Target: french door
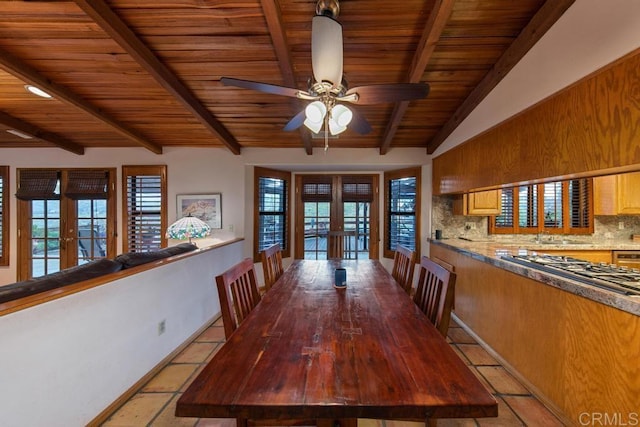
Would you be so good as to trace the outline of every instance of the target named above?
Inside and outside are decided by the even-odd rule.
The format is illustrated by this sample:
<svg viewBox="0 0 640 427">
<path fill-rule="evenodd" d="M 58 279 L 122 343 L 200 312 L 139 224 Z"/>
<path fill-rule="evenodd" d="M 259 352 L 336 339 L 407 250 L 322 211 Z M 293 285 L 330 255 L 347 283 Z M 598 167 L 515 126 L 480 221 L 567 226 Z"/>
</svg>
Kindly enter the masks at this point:
<svg viewBox="0 0 640 427">
<path fill-rule="evenodd" d="M 295 257 L 305 259 L 373 259 L 378 257 L 378 175 L 297 175 L 296 182 Z"/>
<path fill-rule="evenodd" d="M 18 202 L 19 231 L 18 248 L 19 256 L 18 275 L 19 281 L 52 273 L 99 258 L 115 256 L 115 196 L 114 192 L 115 170 L 95 169 L 50 170 L 20 169 L 18 173 L 18 191 L 16 195 Z"/>
</svg>

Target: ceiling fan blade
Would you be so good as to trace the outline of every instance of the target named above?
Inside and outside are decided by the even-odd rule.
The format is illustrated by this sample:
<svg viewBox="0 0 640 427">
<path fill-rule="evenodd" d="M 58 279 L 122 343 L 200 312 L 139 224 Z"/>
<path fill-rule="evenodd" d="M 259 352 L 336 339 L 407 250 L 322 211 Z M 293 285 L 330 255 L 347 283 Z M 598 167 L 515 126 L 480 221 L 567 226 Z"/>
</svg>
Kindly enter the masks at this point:
<svg viewBox="0 0 640 427">
<path fill-rule="evenodd" d="M 306 117 L 305 112 L 303 109 L 302 111 L 295 115 L 285 126 L 283 130 L 286 131 L 292 131 L 302 126 Z"/>
<path fill-rule="evenodd" d="M 306 93 L 297 89 L 275 85 L 264 83 L 246 80 L 225 77 L 221 77 L 221 82 L 226 86 L 234 86 L 242 88 L 249 89 L 272 94 L 297 98 L 299 93 Z"/>
<path fill-rule="evenodd" d="M 348 126 L 348 128 L 353 130 L 358 133 L 362 135 L 368 134 L 372 129 L 372 128 L 368 121 L 352 107 L 348 109 L 350 109 L 353 115 L 352 119 Z"/>
<path fill-rule="evenodd" d="M 399 83 L 397 84 L 386 84 L 359 86 L 348 90 L 345 96 L 346 97 L 354 93 L 358 95 L 357 99 L 349 102 L 361 105 L 368 105 L 382 103 L 404 101 L 408 101 L 425 98 L 429 92 L 429 85 L 426 83 Z"/>
<path fill-rule="evenodd" d="M 343 71 L 343 50 L 342 27 L 340 23 L 328 16 L 318 15 L 312 19 L 312 64 L 313 74 L 316 82 L 330 82 L 335 88 L 341 83 Z"/>
</svg>

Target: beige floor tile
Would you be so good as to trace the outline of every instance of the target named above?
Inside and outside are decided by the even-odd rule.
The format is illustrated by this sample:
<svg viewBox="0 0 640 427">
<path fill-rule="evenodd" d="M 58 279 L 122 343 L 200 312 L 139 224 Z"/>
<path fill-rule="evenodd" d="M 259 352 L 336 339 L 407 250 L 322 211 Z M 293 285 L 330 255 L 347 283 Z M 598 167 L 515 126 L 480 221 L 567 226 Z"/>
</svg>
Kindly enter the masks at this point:
<svg viewBox="0 0 640 427">
<path fill-rule="evenodd" d="M 358 419 L 357 422 L 357 427 L 384 427 L 384 423 L 383 420 L 369 419 Z"/>
<path fill-rule="evenodd" d="M 475 344 L 476 342 L 473 337 L 467 333 L 464 329 L 460 328 L 450 328 L 448 334 L 452 342 L 457 343 L 462 343 Z"/>
<path fill-rule="evenodd" d="M 484 348 L 477 344 L 458 344 L 458 347 L 465 355 L 471 362 L 474 365 L 500 365 Z"/>
<path fill-rule="evenodd" d="M 476 368 L 476 367 L 471 366 L 469 367 L 471 371 L 480 381 L 487 389 L 487 390 L 493 394 L 497 393 L 496 392 L 494 388 L 487 380 Z"/>
<path fill-rule="evenodd" d="M 437 427 L 475 427 L 478 425 L 474 419 L 467 418 L 463 419 L 437 419 Z"/>
<path fill-rule="evenodd" d="M 523 386 L 501 366 L 478 366 L 476 368 L 486 379 L 493 387 L 497 393 L 504 394 L 526 395 L 530 394 L 527 389 Z"/>
<path fill-rule="evenodd" d="M 180 396 L 179 393 L 173 397 L 170 403 L 166 406 L 154 421 L 150 425 L 149 427 L 194 427 L 198 421 L 198 418 L 184 417 L 175 417 L 175 411 L 176 403 Z"/>
<path fill-rule="evenodd" d="M 174 392 L 178 391 L 199 367 L 199 364 L 169 364 L 145 385 L 142 389 L 143 392 Z"/>
<path fill-rule="evenodd" d="M 161 410 L 169 401 L 173 397 L 173 393 L 137 393 L 133 398 L 128 401 L 105 422 L 102 426 L 109 427 L 113 427 L 120 426 L 125 427 L 146 426 Z"/>
<path fill-rule="evenodd" d="M 201 363 L 205 362 L 217 346 L 217 343 L 205 343 L 193 342 L 181 353 L 171 362 L 174 363 Z"/>
<path fill-rule="evenodd" d="M 466 357 L 464 353 L 460 350 L 458 345 L 451 345 L 452 348 L 460 358 L 466 365 L 471 365 L 471 361 Z"/>
<path fill-rule="evenodd" d="M 480 418 L 476 419 L 479 426 L 484 427 L 509 427 L 524 426 L 524 425 L 504 401 L 501 397 L 497 397 L 498 407 L 498 417 L 492 418 Z"/>
<path fill-rule="evenodd" d="M 224 342 L 225 340 L 224 328 L 221 326 L 211 326 L 204 331 L 201 335 L 196 338 L 195 342 Z"/>
<path fill-rule="evenodd" d="M 237 427 L 236 419 L 220 418 L 212 418 L 210 419 L 201 419 L 197 421 L 196 427 Z"/>
<path fill-rule="evenodd" d="M 212 326 L 218 326 L 223 327 L 223 321 L 221 316 L 215 321 L 214 322 Z"/>
<path fill-rule="evenodd" d="M 400 421 L 394 420 L 385 420 L 384 423 L 387 427 L 425 427 L 425 423 L 423 422 Z"/>
<path fill-rule="evenodd" d="M 524 422 L 529 427 L 561 427 L 563 425 L 549 410 L 536 399 L 530 396 L 503 396 L 504 400 L 511 408 Z"/>
</svg>

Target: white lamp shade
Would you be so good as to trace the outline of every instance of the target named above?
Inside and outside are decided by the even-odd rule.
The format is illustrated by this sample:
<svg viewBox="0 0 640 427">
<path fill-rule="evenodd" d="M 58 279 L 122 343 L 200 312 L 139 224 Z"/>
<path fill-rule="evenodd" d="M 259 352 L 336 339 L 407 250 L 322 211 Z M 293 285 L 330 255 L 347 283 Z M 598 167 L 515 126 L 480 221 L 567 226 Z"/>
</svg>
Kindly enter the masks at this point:
<svg viewBox="0 0 640 427">
<path fill-rule="evenodd" d="M 353 114 L 351 110 L 342 104 L 338 104 L 333 107 L 331 112 L 331 116 L 333 120 L 335 120 L 338 125 L 342 127 L 346 127 L 352 120 Z"/>
<path fill-rule="evenodd" d="M 312 66 L 314 77 L 317 82 L 330 82 L 333 86 L 337 86 L 342 82 L 343 66 L 343 50 L 342 25 L 330 17 L 318 15 L 313 17 L 312 24 Z"/>
<path fill-rule="evenodd" d="M 329 121 L 329 130 L 332 135 L 337 135 L 345 131 L 348 128 L 345 126 L 340 126 L 332 117 Z"/>
<path fill-rule="evenodd" d="M 322 124 L 325 116 L 327 112 L 326 106 L 320 101 L 314 101 L 308 105 L 305 109 L 305 113 L 306 117 L 310 122 Z"/>
<path fill-rule="evenodd" d="M 304 124 L 310 130 L 315 133 L 318 133 L 322 127 L 323 122 L 322 121 L 318 122 L 313 122 L 308 119 L 305 119 Z"/>
<path fill-rule="evenodd" d="M 181 240 L 195 238 L 203 238 L 210 234 L 211 230 L 210 226 L 206 223 L 198 218 L 191 216 L 187 216 L 178 220 L 169 226 L 166 233 L 166 238 Z"/>
</svg>

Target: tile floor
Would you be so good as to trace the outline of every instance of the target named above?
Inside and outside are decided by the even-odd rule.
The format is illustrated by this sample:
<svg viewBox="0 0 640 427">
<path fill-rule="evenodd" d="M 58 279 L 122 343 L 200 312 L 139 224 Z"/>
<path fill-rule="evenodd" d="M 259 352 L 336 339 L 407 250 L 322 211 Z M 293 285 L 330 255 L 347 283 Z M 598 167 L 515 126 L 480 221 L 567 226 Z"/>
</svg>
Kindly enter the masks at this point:
<svg viewBox="0 0 640 427">
<path fill-rule="evenodd" d="M 235 427 L 235 420 L 223 419 L 211 419 L 177 418 L 173 416 L 177 399 L 203 366 L 209 361 L 224 342 L 224 334 L 222 321 L 218 319 L 169 364 L 146 384 L 137 393 L 110 416 L 103 426 L 108 427 L 122 426 L 127 427 L 147 426 L 154 427 Z M 538 426 L 545 427 L 562 426 L 563 424 L 534 397 L 465 331 L 453 321 L 448 334 L 450 345 L 495 396 L 499 404 L 499 418 L 438 420 L 438 426 Z M 358 427 L 421 427 L 423 423 L 363 419 L 358 421 Z"/>
</svg>

